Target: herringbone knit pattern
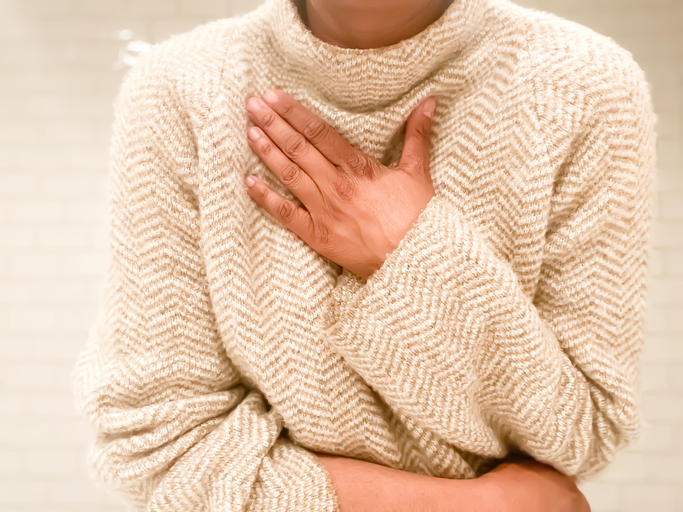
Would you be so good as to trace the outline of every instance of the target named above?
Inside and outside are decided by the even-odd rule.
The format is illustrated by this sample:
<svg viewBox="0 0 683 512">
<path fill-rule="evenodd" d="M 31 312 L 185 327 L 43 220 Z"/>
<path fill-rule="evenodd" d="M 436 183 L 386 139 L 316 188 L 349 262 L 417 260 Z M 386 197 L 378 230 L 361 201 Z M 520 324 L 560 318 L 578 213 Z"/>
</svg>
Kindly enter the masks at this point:
<svg viewBox="0 0 683 512">
<path fill-rule="evenodd" d="M 641 69 L 617 43 L 577 24 L 502 0 L 455 0 L 441 18 L 414 37 L 382 49 L 346 49 L 321 42 L 307 30 L 291 0 L 271 0 L 243 17 L 219 20 L 155 46 L 128 74 L 117 101 L 110 181 L 110 258 L 101 311 L 76 368 L 75 388 L 80 408 L 98 431 L 90 457 L 95 477 L 129 497 L 136 511 L 336 511 L 337 502 L 333 484 L 311 450 L 359 458 L 413 472 L 456 479 L 476 477 L 515 447 L 582 479 L 602 469 L 638 433 L 638 359 L 641 348 L 650 217 L 650 193 L 655 167 L 655 134 L 649 87 Z M 250 199 L 242 182 L 246 171 L 260 175 L 279 193 L 297 200 L 247 146 L 245 98 L 282 87 L 363 150 L 388 165 L 400 157 L 407 114 L 429 93 L 437 97 L 430 168 L 437 193 L 384 265 L 366 281 L 320 256 Z"/>
</svg>

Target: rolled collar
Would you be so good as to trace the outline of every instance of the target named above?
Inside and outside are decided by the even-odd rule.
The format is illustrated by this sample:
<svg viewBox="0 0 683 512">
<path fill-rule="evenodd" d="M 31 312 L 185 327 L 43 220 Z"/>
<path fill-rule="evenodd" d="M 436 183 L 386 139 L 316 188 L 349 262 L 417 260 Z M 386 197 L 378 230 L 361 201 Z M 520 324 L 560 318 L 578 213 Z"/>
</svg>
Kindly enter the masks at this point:
<svg viewBox="0 0 683 512">
<path fill-rule="evenodd" d="M 365 49 L 346 48 L 323 41 L 314 35 L 304 23 L 295 4 L 290 0 L 267 0 L 266 12 L 274 48 L 290 72 L 297 74 L 302 84 L 316 91 L 330 103 L 343 108 L 351 108 L 359 112 L 384 107 L 397 100 L 438 69 L 442 64 L 457 57 L 482 27 L 485 0 L 456 0 L 450 4 L 441 16 L 416 35 L 389 46 Z"/>
</svg>

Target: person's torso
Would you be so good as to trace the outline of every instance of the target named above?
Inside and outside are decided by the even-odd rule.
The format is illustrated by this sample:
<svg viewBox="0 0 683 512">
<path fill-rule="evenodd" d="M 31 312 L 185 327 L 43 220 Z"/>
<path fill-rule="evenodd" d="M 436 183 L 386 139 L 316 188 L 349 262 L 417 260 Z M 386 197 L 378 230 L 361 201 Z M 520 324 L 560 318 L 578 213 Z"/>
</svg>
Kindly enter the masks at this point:
<svg viewBox="0 0 683 512">
<path fill-rule="evenodd" d="M 371 461 L 409 471 L 449 478 L 474 477 L 481 457 L 503 457 L 508 449 L 502 442 L 481 447 L 464 438 L 459 446 L 450 445 L 392 410 L 326 342 L 319 328 L 319 316 L 342 268 L 319 255 L 248 197 L 243 181 L 245 173 L 260 175 L 282 196 L 298 201 L 248 146 L 246 137 L 247 115 L 244 105 L 245 97 L 277 86 L 298 98 L 307 108 L 324 118 L 357 147 L 388 165 L 399 158 L 403 142 L 403 123 L 414 106 L 431 93 L 437 100 L 432 140 L 430 170 L 436 194 L 446 197 L 475 225 L 497 254 L 510 264 L 531 301 L 541 268 L 546 229 L 556 175 L 573 137 L 560 118 L 557 127 L 561 134 L 547 132 L 547 121 L 539 118 L 539 98 L 521 16 L 516 10 L 496 9 L 493 2 L 478 43 L 438 69 L 401 97 L 369 113 L 327 103 L 324 93 L 278 58 L 262 59 L 274 55 L 269 38 L 246 37 L 230 49 L 220 90 L 209 118 L 198 133 L 198 188 L 202 243 L 212 304 L 228 356 L 241 371 L 246 385 L 258 387 L 281 416 L 291 439 L 308 448 Z"/>
</svg>

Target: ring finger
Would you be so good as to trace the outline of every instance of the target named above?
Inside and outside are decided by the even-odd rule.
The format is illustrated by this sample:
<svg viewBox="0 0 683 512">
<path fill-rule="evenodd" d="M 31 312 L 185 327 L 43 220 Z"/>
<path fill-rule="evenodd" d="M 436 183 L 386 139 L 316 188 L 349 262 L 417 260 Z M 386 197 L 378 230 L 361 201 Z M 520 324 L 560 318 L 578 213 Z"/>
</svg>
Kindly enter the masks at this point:
<svg viewBox="0 0 683 512">
<path fill-rule="evenodd" d="M 250 127 L 247 133 L 248 142 L 252 148 L 278 177 L 283 184 L 294 194 L 295 194 L 309 211 L 322 203 L 322 197 L 319 188 L 309 175 L 287 157 L 269 138 L 259 127 Z"/>
</svg>

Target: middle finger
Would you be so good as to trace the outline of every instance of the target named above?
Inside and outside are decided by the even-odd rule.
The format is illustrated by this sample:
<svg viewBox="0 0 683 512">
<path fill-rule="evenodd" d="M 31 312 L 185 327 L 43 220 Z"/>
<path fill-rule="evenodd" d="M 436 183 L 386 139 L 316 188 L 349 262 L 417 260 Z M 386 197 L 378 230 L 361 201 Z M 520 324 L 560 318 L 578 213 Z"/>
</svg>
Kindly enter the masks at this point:
<svg viewBox="0 0 683 512">
<path fill-rule="evenodd" d="M 326 122 L 317 116 L 284 91 L 275 89 L 266 92 L 264 99 L 280 116 L 298 131 L 304 135 L 313 145 L 323 155 L 333 164 L 337 166 L 343 166 L 345 162 L 353 160 L 358 150 Z"/>
<path fill-rule="evenodd" d="M 313 180 L 301 168 L 284 155 L 281 151 L 259 127 L 250 127 L 247 133 L 248 143 L 289 190 L 297 196 L 307 210 L 316 209 L 323 201 L 318 187 Z"/>
<path fill-rule="evenodd" d="M 285 155 L 294 162 L 310 176 L 312 180 L 318 184 L 325 181 L 332 181 L 337 173 L 336 168 L 313 146 L 304 137 L 285 121 L 268 105 L 261 98 L 252 97 L 247 100 L 247 110 L 250 117 L 282 151 Z"/>
</svg>

